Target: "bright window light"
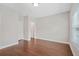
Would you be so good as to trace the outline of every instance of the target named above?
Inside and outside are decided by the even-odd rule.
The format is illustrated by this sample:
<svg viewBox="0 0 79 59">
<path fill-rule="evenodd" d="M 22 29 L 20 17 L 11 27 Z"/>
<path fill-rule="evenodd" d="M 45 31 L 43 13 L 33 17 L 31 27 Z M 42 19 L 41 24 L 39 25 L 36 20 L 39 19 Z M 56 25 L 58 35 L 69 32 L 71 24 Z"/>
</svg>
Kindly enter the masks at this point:
<svg viewBox="0 0 79 59">
<path fill-rule="evenodd" d="M 34 3 L 34 6 L 38 6 L 38 3 Z"/>
</svg>

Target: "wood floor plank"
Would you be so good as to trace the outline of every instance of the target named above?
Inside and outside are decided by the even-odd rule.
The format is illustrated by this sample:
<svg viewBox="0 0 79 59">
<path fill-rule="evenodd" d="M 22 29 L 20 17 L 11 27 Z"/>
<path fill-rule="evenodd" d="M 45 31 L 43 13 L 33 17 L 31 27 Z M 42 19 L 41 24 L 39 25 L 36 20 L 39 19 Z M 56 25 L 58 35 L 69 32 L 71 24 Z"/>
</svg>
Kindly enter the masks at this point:
<svg viewBox="0 0 79 59">
<path fill-rule="evenodd" d="M 55 42 L 48 41 L 39 39 L 34 39 L 36 40 L 33 39 L 29 42 L 25 40 L 19 40 L 19 44 L 17 45 L 16 45 L 2 49 L 0 51 L 0 56 L 73 56 L 72 52 L 69 45 L 68 44 L 64 44 Z"/>
</svg>

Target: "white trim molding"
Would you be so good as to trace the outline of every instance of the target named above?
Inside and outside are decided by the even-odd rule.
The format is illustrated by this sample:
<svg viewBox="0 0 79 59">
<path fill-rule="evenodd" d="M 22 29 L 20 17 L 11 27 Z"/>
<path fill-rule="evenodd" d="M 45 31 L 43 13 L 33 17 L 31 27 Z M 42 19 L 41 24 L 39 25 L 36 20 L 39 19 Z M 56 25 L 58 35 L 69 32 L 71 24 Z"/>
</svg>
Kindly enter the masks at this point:
<svg viewBox="0 0 79 59">
<path fill-rule="evenodd" d="M 73 54 L 73 56 L 79 56 L 79 48 L 78 50 L 77 46 L 75 46 L 71 43 L 70 42 L 70 47 Z"/>
<path fill-rule="evenodd" d="M 14 43 L 3 46 L 0 46 L 0 49 L 6 48 L 17 44 L 19 43 L 17 42 Z"/>
<path fill-rule="evenodd" d="M 48 40 L 44 38 L 37 38 L 35 39 L 40 39 L 49 41 L 61 43 L 65 44 L 69 44 L 69 42 L 60 41 L 50 40 L 51 39 Z"/>
<path fill-rule="evenodd" d="M 73 56 L 75 56 L 75 52 L 74 51 L 71 43 L 70 42 L 70 47 L 73 54 Z"/>
</svg>

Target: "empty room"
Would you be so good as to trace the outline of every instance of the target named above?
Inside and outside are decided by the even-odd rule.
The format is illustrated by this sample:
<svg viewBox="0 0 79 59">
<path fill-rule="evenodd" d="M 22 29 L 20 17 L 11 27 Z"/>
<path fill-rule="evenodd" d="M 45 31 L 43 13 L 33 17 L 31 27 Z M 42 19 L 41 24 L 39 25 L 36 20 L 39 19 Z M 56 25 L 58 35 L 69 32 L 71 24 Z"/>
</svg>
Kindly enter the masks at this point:
<svg viewBox="0 0 79 59">
<path fill-rule="evenodd" d="M 0 56 L 79 56 L 79 42 L 78 44 L 79 40 L 79 3 L 0 3 Z"/>
</svg>

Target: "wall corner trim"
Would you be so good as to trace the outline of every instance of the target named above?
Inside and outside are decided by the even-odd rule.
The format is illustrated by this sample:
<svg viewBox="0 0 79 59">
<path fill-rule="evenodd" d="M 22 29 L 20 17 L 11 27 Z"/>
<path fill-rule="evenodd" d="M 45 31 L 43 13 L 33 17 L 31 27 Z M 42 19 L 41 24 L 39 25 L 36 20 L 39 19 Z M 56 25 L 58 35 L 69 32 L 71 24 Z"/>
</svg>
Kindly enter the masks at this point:
<svg viewBox="0 0 79 59">
<path fill-rule="evenodd" d="M 19 43 L 17 42 L 7 45 L 3 46 L 0 46 L 0 49 L 6 48 L 17 44 Z"/>
</svg>

